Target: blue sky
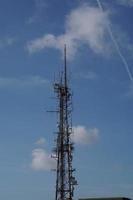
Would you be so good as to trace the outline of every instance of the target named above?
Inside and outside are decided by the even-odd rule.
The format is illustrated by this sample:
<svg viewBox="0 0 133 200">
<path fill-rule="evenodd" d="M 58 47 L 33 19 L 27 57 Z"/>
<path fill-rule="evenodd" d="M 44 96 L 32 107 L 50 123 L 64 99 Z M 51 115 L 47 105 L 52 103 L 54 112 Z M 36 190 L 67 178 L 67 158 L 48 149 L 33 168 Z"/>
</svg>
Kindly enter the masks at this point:
<svg viewBox="0 0 133 200">
<path fill-rule="evenodd" d="M 55 163 L 50 158 L 51 151 L 54 146 L 54 132 L 57 127 L 57 117 L 46 112 L 48 110 L 56 109 L 56 102 L 50 97 L 54 97 L 53 86 L 54 79 L 58 77 L 59 71 L 62 70 L 63 64 L 62 54 L 64 43 L 67 43 L 67 60 L 70 76 L 70 85 L 74 93 L 73 100 L 74 109 L 73 114 L 74 138 L 75 143 L 74 166 L 76 169 L 76 178 L 78 182 L 75 192 L 75 199 L 83 197 L 122 196 L 133 198 L 133 160 L 132 156 L 133 126 L 132 120 L 133 116 L 133 71 L 132 67 L 133 63 L 133 40 L 132 36 L 133 32 L 132 20 L 133 16 L 133 0 L 103 0 L 99 1 L 93 0 L 66 0 L 62 1 L 56 0 L 22 0 L 0 0 L 0 6 L 0 95 L 0 188 L 0 198 L 4 200 L 15 199 L 24 200 L 46 199 L 50 200 L 54 198 L 55 190 L 55 174 L 49 170 L 54 167 Z"/>
</svg>

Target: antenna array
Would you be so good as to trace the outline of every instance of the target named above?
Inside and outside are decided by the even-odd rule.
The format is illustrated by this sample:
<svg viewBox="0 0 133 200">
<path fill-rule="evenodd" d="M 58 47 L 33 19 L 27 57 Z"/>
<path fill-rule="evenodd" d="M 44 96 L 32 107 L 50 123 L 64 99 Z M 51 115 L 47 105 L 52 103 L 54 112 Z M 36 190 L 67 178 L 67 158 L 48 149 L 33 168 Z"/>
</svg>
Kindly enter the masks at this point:
<svg viewBox="0 0 133 200">
<path fill-rule="evenodd" d="M 54 86 L 54 90 L 56 94 L 58 101 L 58 111 L 59 109 L 58 116 L 58 121 L 59 119 L 58 125 L 58 129 L 56 141 L 56 146 L 54 149 L 54 158 L 55 156 L 57 161 L 56 176 L 56 189 L 55 200 L 72 200 L 74 195 L 74 186 L 77 185 L 77 180 L 76 182 L 74 175 L 73 177 L 73 173 L 75 170 L 72 166 L 73 156 L 73 152 L 74 148 L 73 143 L 71 140 L 72 130 L 72 119 L 71 115 L 72 111 L 72 94 L 70 89 L 68 86 L 67 72 L 66 57 L 66 46 L 65 44 L 64 53 L 64 71 L 60 79 L 59 83 L 55 83 Z"/>
</svg>

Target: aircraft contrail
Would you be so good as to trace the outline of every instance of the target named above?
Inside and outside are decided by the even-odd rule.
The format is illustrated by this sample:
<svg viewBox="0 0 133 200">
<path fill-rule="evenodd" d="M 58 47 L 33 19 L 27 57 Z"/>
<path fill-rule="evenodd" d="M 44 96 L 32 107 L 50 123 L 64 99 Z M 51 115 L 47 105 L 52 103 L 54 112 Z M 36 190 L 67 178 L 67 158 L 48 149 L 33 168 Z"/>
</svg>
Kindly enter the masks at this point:
<svg viewBox="0 0 133 200">
<path fill-rule="evenodd" d="M 120 58 L 123 63 L 124 66 L 127 72 L 129 78 L 132 83 L 133 81 L 133 77 L 129 68 L 129 66 L 126 59 L 122 53 L 118 44 L 114 36 L 110 26 L 111 25 L 107 24 L 107 29 L 111 39 L 113 43 Z M 100 8 L 101 11 L 104 11 L 101 3 L 100 0 L 96 0 L 99 8 Z"/>
</svg>

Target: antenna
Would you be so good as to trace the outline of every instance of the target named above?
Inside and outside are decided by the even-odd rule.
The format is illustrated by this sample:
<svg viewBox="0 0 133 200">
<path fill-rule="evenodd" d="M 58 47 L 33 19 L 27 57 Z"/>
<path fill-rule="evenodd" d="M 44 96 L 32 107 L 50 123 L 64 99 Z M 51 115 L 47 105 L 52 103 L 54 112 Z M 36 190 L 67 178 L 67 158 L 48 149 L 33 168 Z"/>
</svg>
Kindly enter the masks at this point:
<svg viewBox="0 0 133 200">
<path fill-rule="evenodd" d="M 66 43 L 64 46 L 64 77 L 65 83 L 65 87 L 67 87 L 67 69 L 66 56 Z"/>
<path fill-rule="evenodd" d="M 66 51 L 66 45 L 64 45 L 64 77 L 65 78 L 61 77 L 61 81 L 57 83 L 54 84 L 54 89 L 57 96 L 57 104 L 59 112 L 58 113 L 58 128 L 56 142 L 56 146 L 54 149 L 54 154 L 56 158 L 57 163 L 56 174 L 56 185 L 55 200 L 73 200 L 74 192 L 74 186 L 78 184 L 73 174 L 75 170 L 72 165 L 73 157 L 74 144 L 71 140 L 72 130 L 71 117 L 72 119 L 71 112 L 72 112 L 71 103 L 72 96 L 70 88 L 68 87 L 67 76 L 67 72 Z M 63 81 L 62 78 L 64 79 Z"/>
</svg>

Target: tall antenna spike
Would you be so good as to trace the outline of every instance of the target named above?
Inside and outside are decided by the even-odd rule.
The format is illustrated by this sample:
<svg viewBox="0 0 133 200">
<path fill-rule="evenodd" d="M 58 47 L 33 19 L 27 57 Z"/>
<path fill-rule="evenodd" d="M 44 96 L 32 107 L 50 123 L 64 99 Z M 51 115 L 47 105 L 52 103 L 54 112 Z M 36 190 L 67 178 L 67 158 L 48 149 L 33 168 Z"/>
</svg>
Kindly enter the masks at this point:
<svg viewBox="0 0 133 200">
<path fill-rule="evenodd" d="M 67 69 L 66 56 L 66 52 L 67 54 L 66 49 L 66 43 L 64 46 L 64 77 L 65 83 L 65 87 L 67 87 Z"/>
</svg>

